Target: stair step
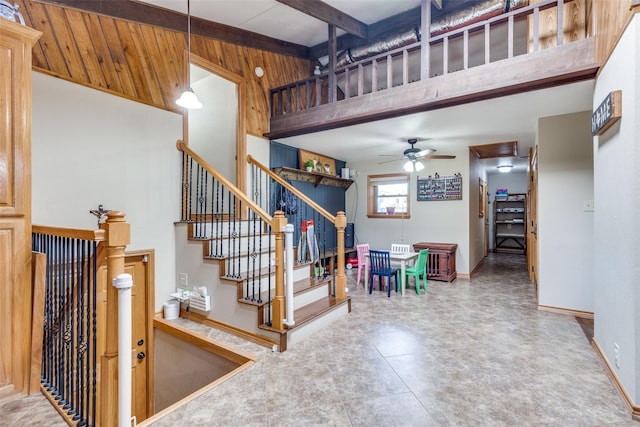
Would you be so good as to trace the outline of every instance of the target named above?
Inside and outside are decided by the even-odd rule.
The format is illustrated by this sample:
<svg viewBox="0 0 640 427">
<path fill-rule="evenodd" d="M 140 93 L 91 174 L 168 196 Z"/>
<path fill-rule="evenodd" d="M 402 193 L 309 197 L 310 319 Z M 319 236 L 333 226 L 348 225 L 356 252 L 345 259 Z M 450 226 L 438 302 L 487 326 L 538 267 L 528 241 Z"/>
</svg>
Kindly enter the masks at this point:
<svg viewBox="0 0 640 427">
<path fill-rule="evenodd" d="M 331 293 L 330 292 L 331 276 L 323 279 L 316 279 L 306 278 L 294 282 L 294 296 L 295 296 L 320 287 L 327 287 L 327 294 Z M 268 301 L 268 293 L 266 289 L 262 293 L 263 297 L 261 301 L 242 298 L 238 299 L 238 302 L 259 307 L 265 305 Z M 275 294 L 274 289 L 272 289 L 272 298 Z M 237 279 L 229 279 L 233 281 Z"/>
<path fill-rule="evenodd" d="M 271 266 L 271 269 L 267 266 L 255 272 L 256 278 L 261 277 L 266 277 L 270 274 L 275 274 L 275 266 Z M 236 282 L 242 282 L 247 279 L 246 275 L 241 274 L 240 277 L 221 276 L 220 279 L 225 280 Z M 302 268 L 309 265 L 309 262 L 294 262 L 294 269 Z M 208 257 L 204 257 L 204 259 L 213 260 L 225 260 L 225 258 Z M 245 271 L 240 273 L 246 273 Z"/>
<path fill-rule="evenodd" d="M 332 296 L 328 296 L 312 303 L 304 306 L 294 311 L 295 326 L 287 327 L 288 330 L 297 328 L 307 323 L 340 306 L 345 303 L 349 305 L 349 312 L 351 312 L 351 297 L 349 296 L 342 299 L 338 299 Z M 270 331 L 279 332 L 275 329 L 263 323 L 259 328 Z"/>
</svg>

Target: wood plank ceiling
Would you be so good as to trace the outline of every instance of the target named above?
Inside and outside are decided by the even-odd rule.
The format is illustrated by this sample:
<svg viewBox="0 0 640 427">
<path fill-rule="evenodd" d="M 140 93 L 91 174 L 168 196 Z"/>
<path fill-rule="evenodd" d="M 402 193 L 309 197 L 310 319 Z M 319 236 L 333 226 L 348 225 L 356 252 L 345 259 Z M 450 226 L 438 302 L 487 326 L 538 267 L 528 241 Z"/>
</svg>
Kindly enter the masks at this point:
<svg viewBox="0 0 640 427">
<path fill-rule="evenodd" d="M 35 70 L 132 100 L 182 114 L 182 109 L 174 104 L 186 84 L 186 61 L 187 38 L 184 32 L 129 21 L 40 1 L 16 0 L 27 25 L 42 32 L 42 36 L 33 49 L 33 66 Z M 270 88 L 310 76 L 314 66 L 309 59 L 263 50 L 192 34 L 192 53 L 245 78 L 247 82 L 247 132 L 260 137 L 268 131 L 269 108 L 267 95 Z M 253 72 L 258 65 L 266 71 L 260 79 Z"/>
</svg>

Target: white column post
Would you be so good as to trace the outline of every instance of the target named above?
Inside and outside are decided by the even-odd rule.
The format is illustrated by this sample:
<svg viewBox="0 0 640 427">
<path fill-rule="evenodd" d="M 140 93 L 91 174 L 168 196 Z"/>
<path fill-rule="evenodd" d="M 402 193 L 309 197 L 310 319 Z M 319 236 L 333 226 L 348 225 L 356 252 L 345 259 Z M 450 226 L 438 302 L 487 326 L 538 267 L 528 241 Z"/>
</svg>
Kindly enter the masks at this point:
<svg viewBox="0 0 640 427">
<path fill-rule="evenodd" d="M 126 273 L 123 273 L 114 278 L 112 285 L 118 289 L 118 427 L 127 427 L 131 425 L 131 355 L 132 331 L 132 316 L 131 289 L 133 285 L 132 276 Z"/>
<path fill-rule="evenodd" d="M 287 224 L 283 229 L 285 237 L 285 280 L 286 302 L 286 320 L 283 322 L 292 327 L 295 323 L 294 318 L 293 298 L 294 300 L 293 291 L 293 265 L 294 261 L 293 250 L 293 238 L 294 228 L 293 224 Z"/>
</svg>

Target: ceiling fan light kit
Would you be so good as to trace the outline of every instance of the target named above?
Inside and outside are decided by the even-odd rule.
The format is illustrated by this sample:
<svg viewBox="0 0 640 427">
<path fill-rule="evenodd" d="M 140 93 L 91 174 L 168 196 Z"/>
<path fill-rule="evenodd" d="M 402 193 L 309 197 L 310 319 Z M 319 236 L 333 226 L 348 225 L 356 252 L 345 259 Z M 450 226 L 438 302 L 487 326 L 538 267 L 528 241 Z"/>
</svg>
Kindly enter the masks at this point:
<svg viewBox="0 0 640 427">
<path fill-rule="evenodd" d="M 414 159 L 415 160 L 408 160 L 404 165 L 404 167 L 405 171 L 409 172 L 420 171 L 424 169 L 424 165 L 419 161 Z"/>
<path fill-rule="evenodd" d="M 424 164 L 419 160 L 432 158 L 435 159 L 455 159 L 456 156 L 448 155 L 434 155 L 435 149 L 429 148 L 424 149 L 416 148 L 415 145 L 418 141 L 417 138 L 412 138 L 407 141 L 412 147 L 404 150 L 402 158 L 387 161 L 378 163 L 381 164 L 399 160 L 407 160 L 404 164 L 404 170 L 408 172 L 420 171 L 424 169 Z"/>
</svg>

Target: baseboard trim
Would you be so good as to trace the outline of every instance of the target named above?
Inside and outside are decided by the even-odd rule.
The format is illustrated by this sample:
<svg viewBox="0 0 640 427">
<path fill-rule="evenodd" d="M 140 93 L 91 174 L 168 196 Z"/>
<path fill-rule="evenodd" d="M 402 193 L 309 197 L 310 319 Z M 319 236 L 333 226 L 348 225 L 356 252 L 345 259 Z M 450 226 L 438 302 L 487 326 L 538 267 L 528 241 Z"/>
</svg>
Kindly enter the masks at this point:
<svg viewBox="0 0 640 427">
<path fill-rule="evenodd" d="M 631 398 L 617 375 L 609 363 L 595 337 L 592 341 L 592 346 L 603 364 L 609 376 L 621 395 L 631 412 L 632 418 L 635 420 L 640 421 L 640 405 L 635 404 Z"/>
<path fill-rule="evenodd" d="M 571 309 L 561 307 L 538 304 L 538 310 L 543 311 L 551 312 L 564 315 L 581 318 L 588 319 L 594 319 L 594 314 L 593 312 Z"/>
</svg>

